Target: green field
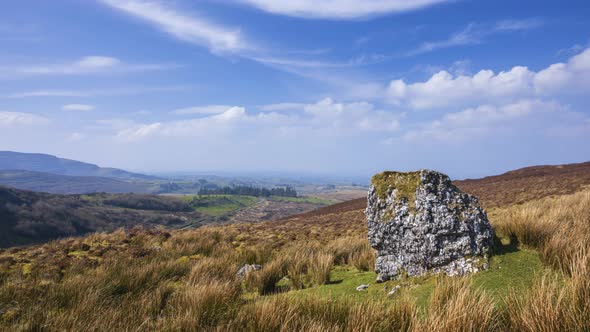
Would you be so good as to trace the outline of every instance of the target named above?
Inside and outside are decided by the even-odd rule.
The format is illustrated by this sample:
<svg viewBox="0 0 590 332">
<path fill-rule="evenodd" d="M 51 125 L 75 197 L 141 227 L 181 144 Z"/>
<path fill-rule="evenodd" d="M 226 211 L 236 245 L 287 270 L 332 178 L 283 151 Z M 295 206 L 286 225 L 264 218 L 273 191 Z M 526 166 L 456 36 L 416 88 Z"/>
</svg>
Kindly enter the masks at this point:
<svg viewBox="0 0 590 332">
<path fill-rule="evenodd" d="M 251 196 L 227 195 L 189 195 L 182 198 L 195 210 L 204 214 L 217 217 L 225 215 L 245 207 L 252 206 L 261 200 L 259 198 Z"/>
</svg>

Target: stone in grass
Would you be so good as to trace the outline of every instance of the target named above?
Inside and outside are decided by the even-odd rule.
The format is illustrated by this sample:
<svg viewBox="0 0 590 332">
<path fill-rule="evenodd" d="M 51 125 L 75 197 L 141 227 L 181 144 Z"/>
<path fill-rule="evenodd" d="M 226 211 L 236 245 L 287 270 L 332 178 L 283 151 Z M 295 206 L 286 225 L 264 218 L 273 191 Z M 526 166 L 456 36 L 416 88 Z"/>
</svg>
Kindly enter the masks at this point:
<svg viewBox="0 0 590 332">
<path fill-rule="evenodd" d="M 368 197 L 368 205 L 366 211 L 368 222 L 368 237 L 371 245 L 377 252 L 375 267 L 378 282 L 399 278 L 403 275 L 416 276 L 428 273 L 444 273 L 451 276 L 476 272 L 487 267 L 487 259 L 493 244 L 494 234 L 486 215 L 475 197 L 462 192 L 452 184 L 448 176 L 438 172 L 427 170 L 406 173 L 396 172 L 386 172 L 375 175 L 372 179 Z"/>
<path fill-rule="evenodd" d="M 357 291 L 362 291 L 367 290 L 369 286 L 365 284 L 361 284 L 363 285 L 360 285 L 357 287 L 356 288 Z"/>
<path fill-rule="evenodd" d="M 401 287 L 400 285 L 397 285 L 395 286 L 389 291 L 387 295 L 389 296 L 393 296 L 393 295 L 397 294 L 398 290 L 402 288 Z"/>
<path fill-rule="evenodd" d="M 238 278 L 239 277 L 243 277 L 247 275 L 248 273 L 262 269 L 262 267 L 261 265 L 253 264 L 246 264 L 240 268 L 237 273 Z"/>
</svg>

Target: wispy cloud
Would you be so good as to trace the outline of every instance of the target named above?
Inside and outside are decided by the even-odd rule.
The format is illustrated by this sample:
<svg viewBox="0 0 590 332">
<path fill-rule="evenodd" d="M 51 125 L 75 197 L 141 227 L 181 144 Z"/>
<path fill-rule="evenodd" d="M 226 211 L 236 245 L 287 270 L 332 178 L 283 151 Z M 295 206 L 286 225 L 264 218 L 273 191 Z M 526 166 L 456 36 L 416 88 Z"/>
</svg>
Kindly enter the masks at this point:
<svg viewBox="0 0 590 332">
<path fill-rule="evenodd" d="M 180 67 L 175 64 L 130 64 L 113 57 L 96 55 L 86 56 L 74 61 L 60 63 L 46 64 L 39 64 L 19 66 L 4 66 L 0 67 L 0 73 L 6 78 L 13 78 L 48 75 L 74 75 L 93 74 L 110 73 L 133 72 L 170 69 Z"/>
<path fill-rule="evenodd" d="M 300 75 L 302 74 L 300 70 L 362 66 L 379 62 L 384 60 L 375 56 L 364 56 L 345 61 L 327 61 L 310 59 L 311 56 L 319 55 L 329 52 L 329 49 L 299 50 L 277 50 L 277 47 L 267 47 L 262 43 L 247 37 L 239 28 L 231 27 L 212 22 L 197 14 L 182 10 L 173 6 L 169 2 L 159 1 L 129 0 L 98 0 L 102 3 L 122 12 L 147 22 L 158 29 L 179 40 L 197 45 L 209 49 L 212 53 L 223 56 L 228 55 L 237 56 L 260 63 L 273 68 Z M 422 0 L 422 2 L 433 2 L 436 0 Z"/>
<path fill-rule="evenodd" d="M 544 24 L 543 20 L 536 18 L 518 20 L 505 20 L 499 21 L 494 24 L 485 24 L 471 23 L 462 30 L 451 34 L 447 39 L 435 41 L 428 41 L 423 43 L 417 48 L 409 52 L 408 55 L 413 55 L 430 52 L 439 49 L 457 46 L 471 45 L 483 43 L 484 39 L 489 36 L 494 34 L 518 31 L 523 31 L 538 28 Z"/>
<path fill-rule="evenodd" d="M 250 43 L 246 41 L 239 29 L 233 29 L 215 24 L 193 14 L 189 15 L 183 14 L 156 1 L 128 0 L 98 0 L 111 7 L 148 22 L 179 39 L 207 47 L 213 52 L 236 52 L 254 47 Z"/>
<path fill-rule="evenodd" d="M 3 127 L 29 126 L 44 125 L 50 122 L 47 118 L 37 115 L 29 113 L 15 112 L 8 112 L 0 111 L 0 126 Z"/>
<path fill-rule="evenodd" d="M 26 98 L 58 97 L 86 97 L 109 96 L 132 95 L 139 95 L 149 93 L 157 92 L 178 91 L 189 90 L 193 87 L 180 85 L 178 86 L 132 87 L 125 87 L 105 89 L 85 90 L 40 90 L 19 92 L 13 93 L 3 96 L 3 98 L 15 99 Z"/>
<path fill-rule="evenodd" d="M 198 106 L 190 107 L 179 109 L 172 111 L 172 113 L 180 115 L 197 114 L 218 114 L 223 113 L 237 106 L 221 105 L 208 105 L 204 106 Z"/>
<path fill-rule="evenodd" d="M 82 111 L 82 112 L 94 110 L 95 108 L 95 106 L 86 104 L 69 104 L 62 106 L 62 110 L 71 111 Z"/>
<path fill-rule="evenodd" d="M 255 7 L 259 9 L 270 13 L 290 16 L 311 19 L 332 19 L 336 20 L 351 19 L 355 19 L 372 16 L 382 15 L 390 13 L 398 13 L 416 10 L 431 6 L 440 3 L 448 2 L 451 0 L 416 0 L 412 1 L 402 0 L 366 0 L 362 1 L 350 0 L 332 0 L 326 1 L 304 0 L 234 0 L 234 1 Z"/>
</svg>

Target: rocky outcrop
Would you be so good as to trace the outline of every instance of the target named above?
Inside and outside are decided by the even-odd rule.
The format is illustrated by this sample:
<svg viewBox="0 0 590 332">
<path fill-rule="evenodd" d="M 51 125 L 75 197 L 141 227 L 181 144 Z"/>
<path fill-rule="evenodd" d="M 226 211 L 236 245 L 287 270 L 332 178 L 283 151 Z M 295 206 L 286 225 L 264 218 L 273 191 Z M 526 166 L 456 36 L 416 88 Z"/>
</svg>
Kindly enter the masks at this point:
<svg viewBox="0 0 590 332">
<path fill-rule="evenodd" d="M 431 272 L 451 275 L 461 275 L 487 268 L 487 258 L 493 244 L 494 234 L 485 213 L 474 196 L 463 193 L 452 184 L 448 176 L 438 172 L 427 170 L 421 170 L 416 172 L 403 173 L 399 172 L 386 172 L 375 175 L 372 179 L 366 212 L 368 223 L 368 235 L 370 243 L 377 252 L 375 270 L 378 274 L 377 281 L 396 279 L 403 275 L 416 276 Z"/>
</svg>

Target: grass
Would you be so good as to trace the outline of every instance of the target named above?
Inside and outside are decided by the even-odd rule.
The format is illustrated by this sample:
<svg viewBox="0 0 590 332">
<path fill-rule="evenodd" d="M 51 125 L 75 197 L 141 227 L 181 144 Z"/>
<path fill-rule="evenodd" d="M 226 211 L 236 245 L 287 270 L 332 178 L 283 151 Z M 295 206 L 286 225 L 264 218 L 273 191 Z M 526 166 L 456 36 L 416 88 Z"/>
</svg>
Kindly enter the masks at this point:
<svg viewBox="0 0 590 332">
<path fill-rule="evenodd" d="M 196 195 L 192 196 L 184 196 L 183 199 L 188 202 L 195 211 L 215 217 L 226 215 L 239 209 L 253 205 L 260 201 L 259 198 L 252 196 L 230 195 Z"/>
<path fill-rule="evenodd" d="M 409 278 L 398 281 L 390 281 L 379 284 L 375 283 L 377 274 L 372 271 L 361 271 L 351 266 L 338 266 L 331 271 L 330 283 L 317 287 L 305 289 L 297 292 L 293 292 L 293 296 L 304 296 L 323 297 L 328 299 L 337 300 L 351 297 L 357 299 L 388 300 L 387 294 L 396 284 L 401 286 L 401 292 L 407 293 L 409 297 L 416 299 L 416 304 L 420 307 L 425 308 L 435 288 L 436 275 L 418 278 Z M 481 272 L 472 276 L 474 287 L 487 291 L 499 303 L 511 292 L 524 293 L 534 285 L 536 276 L 542 275 L 545 270 L 536 251 L 527 249 L 521 249 L 502 253 L 493 257 L 490 264 L 490 269 Z M 362 284 L 369 285 L 368 291 L 356 292 L 356 287 Z"/>
<path fill-rule="evenodd" d="M 437 276 L 404 279 L 376 285 L 374 272 L 362 270 L 373 262 L 367 253 L 365 220 L 360 210 L 266 223 L 205 227 L 195 230 L 173 231 L 135 229 L 61 240 L 38 246 L 0 250 L 0 330 L 14 331 L 35 330 L 57 331 L 70 330 L 99 331 L 210 331 L 214 330 L 271 331 L 590 331 L 590 248 L 585 236 L 590 235 L 590 194 L 579 193 L 571 196 L 532 202 L 522 206 L 504 208 L 494 213 L 493 223 L 498 233 L 510 237 L 492 258 L 490 269 L 471 276 L 452 278 Z M 262 270 L 249 273 L 244 279 L 237 278 L 236 272 L 244 263 L 258 263 L 264 266 Z M 554 226 L 546 232 L 538 232 L 536 222 Z M 400 291 L 390 298 L 386 292 L 396 285 L 401 285 Z M 356 287 L 361 284 L 369 284 L 368 291 L 357 292 Z M 566 258 L 557 265 L 553 259 L 558 256 Z"/>
</svg>

